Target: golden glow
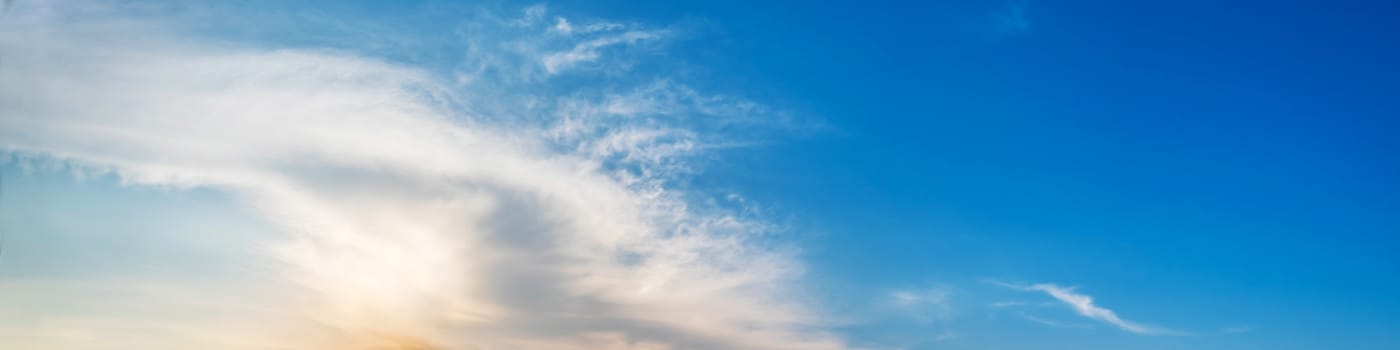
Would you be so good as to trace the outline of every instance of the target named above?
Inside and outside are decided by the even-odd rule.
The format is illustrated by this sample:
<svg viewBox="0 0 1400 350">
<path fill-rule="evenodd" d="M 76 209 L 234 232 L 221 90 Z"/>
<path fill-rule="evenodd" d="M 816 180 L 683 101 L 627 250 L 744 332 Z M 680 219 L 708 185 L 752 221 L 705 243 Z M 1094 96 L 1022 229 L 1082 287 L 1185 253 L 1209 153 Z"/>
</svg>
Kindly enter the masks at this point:
<svg viewBox="0 0 1400 350">
<path fill-rule="evenodd" d="M 442 349 L 416 337 L 387 334 L 377 334 L 370 337 L 366 341 L 367 345 L 361 349 L 365 350 L 439 350 Z"/>
</svg>

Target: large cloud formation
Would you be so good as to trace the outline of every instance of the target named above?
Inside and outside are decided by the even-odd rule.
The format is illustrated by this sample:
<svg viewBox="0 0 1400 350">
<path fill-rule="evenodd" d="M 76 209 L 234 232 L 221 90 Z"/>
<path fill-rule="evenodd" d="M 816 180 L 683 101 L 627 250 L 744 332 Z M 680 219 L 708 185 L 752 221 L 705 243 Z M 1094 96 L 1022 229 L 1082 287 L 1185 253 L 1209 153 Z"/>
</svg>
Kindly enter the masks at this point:
<svg viewBox="0 0 1400 350">
<path fill-rule="evenodd" d="M 452 69 L 419 68 L 350 49 L 274 47 L 186 34 L 178 22 L 128 16 L 132 9 L 73 2 L 20 2 L 0 19 L 0 146 L 7 155 L 114 174 L 130 185 L 215 189 L 230 194 L 279 229 L 275 240 L 256 243 L 258 260 L 243 262 L 257 283 L 216 290 L 164 280 L 134 293 L 149 310 L 179 302 L 208 317 L 163 319 L 160 313 L 124 312 L 90 315 L 102 321 L 78 323 L 26 322 L 0 333 L 0 343 L 26 348 L 116 349 L 155 348 L 258 349 L 841 349 L 843 342 L 822 330 L 818 314 L 795 289 L 802 270 L 787 251 L 765 242 L 770 226 L 719 196 L 675 189 L 672 181 L 690 171 L 690 160 L 708 147 L 737 142 L 719 131 L 777 122 L 776 114 L 746 100 L 700 93 L 664 76 L 639 78 L 627 70 L 669 35 L 669 30 L 607 21 L 570 21 L 533 6 L 518 16 L 474 16 L 461 35 L 470 48 Z M 83 281 L 87 288 L 117 288 L 100 281 Z"/>
</svg>

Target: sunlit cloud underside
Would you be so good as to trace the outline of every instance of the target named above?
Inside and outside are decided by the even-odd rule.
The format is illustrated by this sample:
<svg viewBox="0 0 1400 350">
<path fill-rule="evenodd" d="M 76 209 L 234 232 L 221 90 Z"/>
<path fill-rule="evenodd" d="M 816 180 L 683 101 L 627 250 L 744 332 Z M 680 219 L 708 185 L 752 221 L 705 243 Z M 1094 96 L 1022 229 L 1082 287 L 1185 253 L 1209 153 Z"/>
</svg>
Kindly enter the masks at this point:
<svg viewBox="0 0 1400 350">
<path fill-rule="evenodd" d="M 35 304 L 0 323 L 0 345 L 20 349 L 840 349 L 844 342 L 826 331 L 819 313 L 796 288 L 803 268 L 765 233 L 780 230 L 744 208 L 741 197 L 673 186 L 706 150 L 750 141 L 715 130 L 787 129 L 792 122 L 756 102 L 691 89 L 679 78 L 628 70 L 671 39 L 673 30 L 632 23 L 564 18 L 538 6 L 506 13 L 469 12 L 453 37 L 470 47 L 448 68 L 426 68 L 381 57 L 374 50 L 278 45 L 191 34 L 178 14 L 159 20 L 129 15 L 135 9 L 85 2 L 19 2 L 0 21 L 0 143 L 7 160 L 61 176 L 65 173 L 111 174 L 127 186 L 214 190 L 226 194 L 276 229 L 273 235 L 249 235 L 247 259 L 226 275 L 191 277 L 94 276 L 65 280 L 4 279 L 0 310 L 41 299 L 136 305 L 140 313 L 121 308 L 45 308 Z"/>
</svg>

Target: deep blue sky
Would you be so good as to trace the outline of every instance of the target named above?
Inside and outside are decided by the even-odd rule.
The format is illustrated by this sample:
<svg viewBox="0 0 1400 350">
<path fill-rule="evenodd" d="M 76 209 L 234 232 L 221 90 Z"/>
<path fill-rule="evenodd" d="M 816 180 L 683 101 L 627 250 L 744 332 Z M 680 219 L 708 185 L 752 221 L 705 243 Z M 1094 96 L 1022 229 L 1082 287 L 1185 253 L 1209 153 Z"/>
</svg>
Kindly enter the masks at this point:
<svg viewBox="0 0 1400 350">
<path fill-rule="evenodd" d="M 638 69 L 672 69 L 667 60 L 685 61 L 687 84 L 753 98 L 826 127 L 716 154 L 684 186 L 741 193 L 787 226 L 785 239 L 800 247 L 810 293 L 850 321 L 838 330 L 856 345 L 902 344 L 912 349 L 1400 349 L 1400 117 L 1400 3 L 1377 1 L 955 1 L 767 2 L 743 1 L 560 1 L 546 3 L 554 14 L 670 25 L 684 33 L 657 64 Z M 1126 320 L 1192 333 L 1184 336 L 1134 334 L 1077 314 L 1041 294 L 1005 287 L 1039 283 L 1073 286 Z M 873 298 L 892 288 L 948 290 L 951 316 L 915 322 L 893 320 L 866 309 Z M 323 11 L 382 18 L 423 16 L 419 7 L 337 3 Z M 6 165 L 6 186 L 25 185 L 55 197 L 75 190 Z M 390 58 L 424 66 L 447 65 L 432 49 Z M 337 41 L 311 35 L 283 37 L 285 45 L 318 45 Z M 267 36 L 284 29 L 252 27 L 229 35 Z M 87 194 L 117 202 L 156 194 Z M 449 22 L 454 15 L 446 11 L 425 16 Z M 1004 302 L 1030 303 L 1013 309 L 992 306 Z"/>
</svg>

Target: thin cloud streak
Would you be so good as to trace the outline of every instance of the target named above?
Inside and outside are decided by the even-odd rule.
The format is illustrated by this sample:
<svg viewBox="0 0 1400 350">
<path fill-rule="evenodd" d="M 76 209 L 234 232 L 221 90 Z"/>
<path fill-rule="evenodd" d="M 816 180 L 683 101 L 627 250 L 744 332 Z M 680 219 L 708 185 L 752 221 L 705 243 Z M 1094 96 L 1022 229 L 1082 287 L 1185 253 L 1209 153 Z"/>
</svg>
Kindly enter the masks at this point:
<svg viewBox="0 0 1400 350">
<path fill-rule="evenodd" d="M 921 289 L 899 289 L 888 292 L 887 299 L 888 304 L 900 312 L 910 316 L 920 323 L 928 323 L 936 321 L 950 321 L 954 316 L 954 310 L 950 299 L 953 295 L 952 290 L 946 287 L 938 286 Z"/>
<path fill-rule="evenodd" d="M 1036 323 L 1048 326 L 1062 328 L 1072 328 L 1087 329 L 1092 328 L 1087 324 L 1069 323 L 1054 321 L 1034 316 L 1024 313 L 1020 313 L 1017 315 L 1026 320 Z"/>
<path fill-rule="evenodd" d="M 1063 287 L 1053 284 L 1018 285 L 999 282 L 992 282 L 1006 287 L 1021 290 L 1042 292 L 1070 307 L 1081 316 L 1103 322 L 1125 331 L 1137 334 L 1148 335 L 1189 335 L 1189 333 L 1163 328 L 1144 325 L 1122 319 L 1114 311 L 1095 305 L 1092 297 L 1084 294 L 1074 293 L 1072 288 Z"/>
</svg>

